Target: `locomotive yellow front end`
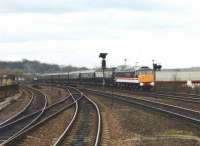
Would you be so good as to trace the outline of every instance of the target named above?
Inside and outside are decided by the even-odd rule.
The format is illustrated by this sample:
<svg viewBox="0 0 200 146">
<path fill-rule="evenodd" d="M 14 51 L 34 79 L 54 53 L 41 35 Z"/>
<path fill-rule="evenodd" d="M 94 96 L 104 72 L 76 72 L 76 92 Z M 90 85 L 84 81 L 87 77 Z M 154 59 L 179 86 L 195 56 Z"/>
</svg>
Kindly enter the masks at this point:
<svg viewBox="0 0 200 146">
<path fill-rule="evenodd" d="M 140 86 L 154 86 L 154 78 L 153 74 L 149 74 L 145 75 L 146 74 L 142 75 L 139 75 L 138 81 L 139 79 Z"/>
<path fill-rule="evenodd" d="M 153 70 L 149 68 L 146 67 L 142 67 L 142 69 L 141 67 L 139 71 L 138 69 L 138 79 L 140 87 L 148 89 L 154 87 L 154 77 Z"/>
</svg>

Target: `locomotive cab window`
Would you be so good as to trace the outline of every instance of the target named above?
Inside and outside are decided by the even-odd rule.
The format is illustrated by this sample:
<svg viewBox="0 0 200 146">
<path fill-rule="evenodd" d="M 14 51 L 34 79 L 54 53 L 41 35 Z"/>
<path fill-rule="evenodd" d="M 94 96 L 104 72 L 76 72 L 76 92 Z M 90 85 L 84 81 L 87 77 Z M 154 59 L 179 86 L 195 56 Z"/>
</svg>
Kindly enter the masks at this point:
<svg viewBox="0 0 200 146">
<path fill-rule="evenodd" d="M 154 72 L 151 70 L 148 70 L 144 71 L 139 71 L 138 74 L 141 75 L 145 75 L 152 74 Z"/>
<path fill-rule="evenodd" d="M 121 77 L 132 78 L 134 77 L 134 73 L 130 72 L 117 72 L 115 76 L 117 77 Z"/>
</svg>

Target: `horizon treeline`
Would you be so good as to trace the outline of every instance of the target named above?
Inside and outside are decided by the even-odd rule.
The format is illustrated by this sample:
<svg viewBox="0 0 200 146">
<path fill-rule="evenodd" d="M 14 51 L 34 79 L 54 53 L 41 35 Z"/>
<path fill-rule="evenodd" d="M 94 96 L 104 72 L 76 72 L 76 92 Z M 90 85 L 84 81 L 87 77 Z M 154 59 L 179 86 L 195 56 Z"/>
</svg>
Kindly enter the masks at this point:
<svg viewBox="0 0 200 146">
<path fill-rule="evenodd" d="M 7 72 L 7 73 L 11 72 L 15 72 L 32 73 L 49 73 L 62 72 L 66 72 L 82 70 L 86 70 L 89 68 L 83 67 L 77 67 L 70 65 L 62 66 L 55 64 L 41 63 L 41 62 L 36 60 L 32 61 L 31 61 L 27 59 L 23 59 L 22 61 L 0 61 L 0 72 L 4 72 L 3 73 Z"/>
</svg>

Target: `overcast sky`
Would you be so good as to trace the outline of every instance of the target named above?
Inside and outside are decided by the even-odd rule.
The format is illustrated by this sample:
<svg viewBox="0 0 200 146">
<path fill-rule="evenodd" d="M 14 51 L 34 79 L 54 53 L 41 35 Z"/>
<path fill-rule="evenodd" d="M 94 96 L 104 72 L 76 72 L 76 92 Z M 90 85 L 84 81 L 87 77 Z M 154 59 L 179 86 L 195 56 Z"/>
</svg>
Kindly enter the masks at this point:
<svg viewBox="0 0 200 146">
<path fill-rule="evenodd" d="M 24 58 L 50 63 L 65 65 L 69 64 L 79 66 L 96 67 L 100 65 L 100 60 L 98 56 L 100 52 L 107 52 L 108 56 L 107 61 L 109 66 L 115 66 L 120 64 L 124 64 L 124 59 L 127 58 L 127 64 L 134 65 L 136 61 L 141 65 L 151 65 L 153 59 L 160 63 L 166 68 L 183 67 L 200 66 L 199 56 L 200 42 L 200 1 L 196 0 L 0 0 L 0 60 L 20 60 Z"/>
</svg>

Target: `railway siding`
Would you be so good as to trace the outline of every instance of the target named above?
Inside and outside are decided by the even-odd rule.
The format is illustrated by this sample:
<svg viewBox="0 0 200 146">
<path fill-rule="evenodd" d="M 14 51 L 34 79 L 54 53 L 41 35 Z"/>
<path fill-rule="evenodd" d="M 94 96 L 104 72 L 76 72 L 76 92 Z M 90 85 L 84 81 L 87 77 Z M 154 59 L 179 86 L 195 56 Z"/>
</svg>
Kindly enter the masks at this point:
<svg viewBox="0 0 200 146">
<path fill-rule="evenodd" d="M 80 108 L 79 111 L 78 116 L 71 129 L 69 135 L 65 138 L 63 140 L 61 144 L 59 144 L 63 146 L 80 145 L 85 146 L 94 145 L 96 137 L 96 131 L 98 127 L 94 126 L 97 125 L 96 120 L 97 118 L 94 110 L 92 110 L 92 105 L 88 103 L 89 102 L 85 99 L 82 99 L 79 104 Z"/>
<path fill-rule="evenodd" d="M 0 111 L 0 126 L 1 126 L 13 118 L 26 109 L 29 105 L 31 101 L 32 97 L 31 93 L 26 90 L 23 89 L 22 88 L 20 94 L 22 95 L 18 97 L 16 97 L 13 102 L 12 98 L 11 101 L 12 99 L 11 103 Z"/>
<path fill-rule="evenodd" d="M 42 125 L 50 125 L 46 123 L 51 123 L 51 120 L 55 120 L 60 114 L 65 113 L 66 110 L 69 110 L 70 106 L 71 108 L 73 104 L 73 102 L 68 101 L 69 97 L 65 98 L 52 105 L 46 109 L 45 109 L 44 113 L 37 122 L 32 125 L 26 129 L 15 138 L 17 139 L 14 139 L 8 144 L 12 146 L 13 144 L 22 145 L 27 145 L 27 142 L 29 146 L 31 144 L 33 145 L 37 143 L 37 144 L 42 145 L 46 145 L 44 146 L 50 145 L 55 142 L 57 137 L 53 137 L 47 134 L 49 134 L 47 131 L 51 130 L 57 132 L 61 132 L 63 131 L 59 131 L 61 127 L 59 127 L 54 129 L 51 127 L 48 128 L 45 126 Z M 65 118 L 64 123 L 64 125 L 63 126 L 67 124 L 69 122 L 65 122 L 67 121 Z M 31 134 L 31 131 L 35 133 L 38 132 L 37 135 Z M 43 129 L 45 131 L 38 130 L 37 131 L 38 127 L 39 129 Z M 41 135 L 44 139 L 43 141 L 40 137 Z M 27 137 L 25 137 L 24 139 L 25 134 L 29 136 Z M 58 123 L 63 123 L 60 121 L 58 121 Z M 51 137 L 51 139 L 46 138 L 48 137 Z M 57 134 L 53 134 L 54 136 Z M 66 114 L 69 115 L 69 114 L 70 113 Z M 46 133 L 46 136 L 45 134 Z"/>
<path fill-rule="evenodd" d="M 36 118 L 38 114 L 42 112 L 39 119 L 21 131 L 16 137 L 10 140 L 9 146 L 16 144 L 22 146 L 30 145 L 31 146 L 38 145 L 51 146 L 49 145 L 60 146 L 67 146 L 76 145 L 87 146 L 91 145 L 98 146 L 101 144 L 103 146 L 118 146 L 123 145 L 127 146 L 139 143 L 148 146 L 152 143 L 157 146 L 155 142 L 162 143 L 162 139 L 167 144 L 178 142 L 180 144 L 182 140 L 186 142 L 197 144 L 198 138 L 192 134 L 181 137 L 173 135 L 170 138 L 170 131 L 164 131 L 153 137 L 145 135 L 141 137 L 134 132 L 138 128 L 142 131 L 142 126 L 138 127 L 141 123 L 132 117 L 132 110 L 130 105 L 134 105 L 142 107 L 141 111 L 144 109 L 159 111 L 158 114 L 162 116 L 164 112 L 168 116 L 174 116 L 168 121 L 171 121 L 175 116 L 175 120 L 178 117 L 186 123 L 193 124 L 200 124 L 200 111 L 192 110 L 182 107 L 165 103 L 144 98 L 137 98 L 134 96 L 130 96 L 123 94 L 119 94 L 112 92 L 99 91 L 90 89 L 84 89 L 85 93 L 92 95 L 96 95 L 109 100 L 110 104 L 100 104 L 101 112 L 96 103 L 98 103 L 102 101 L 96 102 L 96 97 L 86 96 L 76 88 L 72 87 L 68 98 L 58 98 L 59 102 L 54 104 L 52 103 L 49 107 L 42 110 L 35 107 L 28 109 L 31 111 L 36 111 L 35 116 L 32 116 L 25 118 L 25 124 L 28 125 L 29 121 Z M 133 119 L 131 120 L 135 125 L 132 127 L 137 128 L 130 132 L 131 126 L 129 129 L 127 123 L 131 116 Z M 6 129 L 7 133 L 0 132 L 5 135 L 0 135 L 2 141 L 9 137 L 9 132 L 12 133 L 16 131 L 10 131 Z M 151 117 L 146 115 L 143 119 L 148 118 L 144 121 L 151 121 Z M 38 96 L 40 94 L 38 90 L 34 90 L 36 94 L 32 97 Z M 34 103 L 40 106 L 42 102 L 35 101 Z M 119 137 L 127 132 L 128 136 Z M 153 120 L 155 123 L 149 123 L 152 127 L 157 121 Z M 74 110 L 73 108 L 75 104 L 79 107 Z M 74 122 L 68 120 L 73 116 Z M 78 114 L 72 115 L 76 110 Z M 136 118 L 141 118 L 139 113 Z M 15 125 L 13 125 L 13 128 L 7 128 L 10 129 L 14 129 Z M 112 115 L 107 115 L 109 111 Z M 144 124 L 143 127 L 148 131 Z M 58 122 L 61 125 L 57 127 Z M 101 126 L 103 122 L 105 126 Z M 103 128 L 103 133 L 100 132 Z M 182 132 L 177 130 L 177 133 Z M 127 106 L 123 106 L 124 103 Z M 16 126 L 20 128 L 20 125 Z M 54 125 L 54 127 L 50 126 Z M 53 133 L 55 134 L 48 134 Z"/>
<path fill-rule="evenodd" d="M 100 144 L 101 128 L 101 116 L 100 111 L 96 103 L 92 101 L 89 97 L 83 95 L 83 93 L 73 87 L 69 87 L 69 89 L 74 100 L 76 100 L 76 109 L 73 117 L 70 123 L 54 145 L 55 146 L 66 146 L 77 145 L 86 146 L 91 145 L 97 146 Z M 77 101 L 77 95 L 79 99 L 80 94 L 82 97 L 80 101 Z"/>
<path fill-rule="evenodd" d="M 131 104 L 115 99 L 109 98 L 105 96 L 98 95 L 91 93 L 87 93 L 92 99 L 100 105 L 101 110 L 103 117 L 103 131 L 102 129 L 103 137 L 102 142 L 103 146 L 131 146 L 135 145 L 138 146 L 142 145 L 147 146 L 178 146 L 178 145 L 185 146 L 199 146 L 199 137 L 198 139 L 199 131 L 197 127 L 193 127 L 189 124 L 185 124 L 188 122 L 184 122 L 176 118 L 171 119 L 161 113 L 156 114 L 149 111 L 150 110 L 145 110 Z M 169 132 L 173 130 L 173 133 Z"/>
<path fill-rule="evenodd" d="M 100 91 L 104 90 L 104 92 L 108 93 L 112 93 L 120 95 L 130 96 L 130 97 L 142 99 L 149 100 L 166 104 L 168 104 L 176 106 L 185 108 L 199 112 L 200 110 L 200 102 L 199 97 L 198 95 L 190 94 L 167 93 L 161 92 L 162 93 L 158 92 L 137 92 L 125 90 L 114 89 L 108 88 L 103 88 L 105 89 L 100 88 L 88 87 L 90 89 L 96 90 L 100 90 Z M 81 87 L 79 88 L 83 88 L 85 87 Z"/>
<path fill-rule="evenodd" d="M 187 120 L 196 124 L 200 124 L 200 115 L 198 111 L 194 111 L 184 108 L 172 105 L 166 104 L 161 103 L 148 100 L 141 99 L 128 96 L 115 94 L 111 93 L 107 93 L 100 91 L 95 90 L 87 89 L 87 91 L 94 93 L 98 95 L 110 97 L 111 98 L 115 98 L 122 101 L 126 102 L 130 102 L 130 103 L 138 105 L 146 108 L 151 109 L 164 113 L 175 116 L 176 117 L 183 118 L 181 119 Z"/>
<path fill-rule="evenodd" d="M 2 128 L 0 130 L 3 132 L 0 132 L 0 139 L 2 139 L 4 140 L 0 145 L 4 145 L 10 142 L 17 137 L 26 129 L 39 119 L 43 113 L 47 106 L 47 99 L 46 95 L 37 90 L 33 89 L 32 88 L 33 95 L 35 98 L 35 102 L 30 102 L 34 104 L 26 111 L 22 112 L 23 114 L 29 111 L 30 112 L 34 112 L 34 110 L 41 110 L 40 112 L 32 117 L 30 117 L 24 120 L 20 121 L 20 123 L 17 123 L 17 126 L 13 124 L 10 126 L 15 126 L 12 128 L 8 127 Z M 21 118 L 21 115 L 20 116 Z"/>
</svg>

